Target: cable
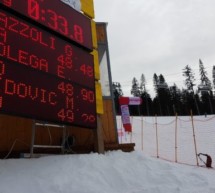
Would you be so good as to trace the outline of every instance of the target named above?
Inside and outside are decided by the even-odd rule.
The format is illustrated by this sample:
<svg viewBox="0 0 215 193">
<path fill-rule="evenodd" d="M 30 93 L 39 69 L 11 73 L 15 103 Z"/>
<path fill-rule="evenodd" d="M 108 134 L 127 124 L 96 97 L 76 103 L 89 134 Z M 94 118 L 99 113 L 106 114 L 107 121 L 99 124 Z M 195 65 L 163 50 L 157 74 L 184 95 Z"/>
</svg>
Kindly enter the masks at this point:
<svg viewBox="0 0 215 193">
<path fill-rule="evenodd" d="M 28 147 L 30 146 L 28 144 L 24 142 L 19 139 L 15 139 L 8 153 L 3 159 L 7 159 L 9 155 L 10 155 L 17 141 L 21 142 L 22 143 Z"/>
<path fill-rule="evenodd" d="M 49 144 L 50 146 L 52 143 L 52 138 L 49 126 L 47 126 L 47 128 L 49 136 L 50 141 Z"/>
</svg>

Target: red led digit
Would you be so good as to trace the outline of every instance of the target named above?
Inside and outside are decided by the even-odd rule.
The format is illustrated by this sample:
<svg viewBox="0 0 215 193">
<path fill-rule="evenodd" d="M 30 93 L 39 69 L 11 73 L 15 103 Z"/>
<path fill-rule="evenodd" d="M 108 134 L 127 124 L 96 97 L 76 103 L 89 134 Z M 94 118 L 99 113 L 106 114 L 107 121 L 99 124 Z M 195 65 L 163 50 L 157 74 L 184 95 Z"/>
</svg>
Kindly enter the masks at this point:
<svg viewBox="0 0 215 193">
<path fill-rule="evenodd" d="M 69 96 L 73 96 L 74 91 L 72 90 L 74 89 L 72 85 L 70 84 L 66 84 L 66 94 Z"/>
<path fill-rule="evenodd" d="M 57 60 L 59 63 L 58 65 L 64 66 L 65 64 L 64 55 L 63 54 L 59 56 L 58 55 Z"/>
<path fill-rule="evenodd" d="M 93 103 L 95 100 L 94 92 L 92 91 L 88 91 L 88 97 L 89 101 Z"/>
<path fill-rule="evenodd" d="M 73 122 L 74 120 L 74 112 L 71 110 L 67 110 L 66 113 L 67 120 L 70 122 Z"/>
<path fill-rule="evenodd" d="M 58 112 L 57 116 L 58 114 L 58 119 L 59 117 L 61 121 L 64 121 L 66 117 L 65 115 L 65 111 L 66 110 L 62 109 Z"/>
<path fill-rule="evenodd" d="M 64 82 L 60 82 L 62 83 L 58 84 L 58 88 L 64 95 L 65 91 L 65 86 Z"/>
<path fill-rule="evenodd" d="M 87 66 L 87 74 L 89 77 L 93 77 L 93 67 L 91 66 Z"/>
<path fill-rule="evenodd" d="M 36 20 L 39 20 L 40 19 L 40 15 L 39 10 L 40 12 L 39 3 L 35 0 L 28 0 L 28 15 L 32 18 Z"/>
<path fill-rule="evenodd" d="M 81 92 L 83 101 L 84 100 L 88 100 L 87 90 L 86 89 L 82 89 Z"/>
<path fill-rule="evenodd" d="M 86 114 L 82 114 L 83 121 L 86 122 L 87 122 L 88 118 L 88 115 Z"/>
<path fill-rule="evenodd" d="M 83 63 L 80 67 L 81 72 L 85 75 L 87 74 L 86 65 L 84 64 Z"/>
<path fill-rule="evenodd" d="M 95 122 L 96 119 L 94 115 L 89 115 L 89 121 L 91 122 Z"/>
<path fill-rule="evenodd" d="M 84 42 L 83 37 L 83 29 L 78 25 L 74 25 L 74 33 L 75 41 L 76 39 L 79 43 L 83 43 Z"/>
<path fill-rule="evenodd" d="M 68 22 L 65 17 L 61 16 L 58 16 L 59 26 L 59 30 L 62 34 L 67 36 L 68 34 Z"/>
<path fill-rule="evenodd" d="M 69 55 L 69 57 L 66 57 L 65 60 L 65 65 L 68 69 L 72 69 L 73 65 L 72 59 Z"/>
<path fill-rule="evenodd" d="M 49 15 L 48 19 L 49 18 L 48 22 L 49 20 L 48 25 L 48 26 L 55 30 L 58 30 L 58 17 L 56 13 L 57 12 L 55 12 L 52 10 L 48 9 L 47 12 Z"/>
</svg>

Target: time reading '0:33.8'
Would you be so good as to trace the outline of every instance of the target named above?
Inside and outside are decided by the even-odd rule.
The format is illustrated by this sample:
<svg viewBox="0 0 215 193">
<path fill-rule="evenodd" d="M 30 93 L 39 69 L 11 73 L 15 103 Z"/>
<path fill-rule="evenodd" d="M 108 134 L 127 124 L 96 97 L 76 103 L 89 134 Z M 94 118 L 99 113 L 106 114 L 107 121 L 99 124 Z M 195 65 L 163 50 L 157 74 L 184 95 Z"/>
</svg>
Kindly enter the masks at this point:
<svg viewBox="0 0 215 193">
<path fill-rule="evenodd" d="M 74 9 L 63 3 L 59 0 L 53 0 L 49 1 L 41 0 L 0 0 L 0 3 L 22 14 L 53 30 L 68 38 L 81 45 L 88 49 L 93 50 L 92 39 L 91 24 L 91 20 L 85 16 Z"/>
</svg>

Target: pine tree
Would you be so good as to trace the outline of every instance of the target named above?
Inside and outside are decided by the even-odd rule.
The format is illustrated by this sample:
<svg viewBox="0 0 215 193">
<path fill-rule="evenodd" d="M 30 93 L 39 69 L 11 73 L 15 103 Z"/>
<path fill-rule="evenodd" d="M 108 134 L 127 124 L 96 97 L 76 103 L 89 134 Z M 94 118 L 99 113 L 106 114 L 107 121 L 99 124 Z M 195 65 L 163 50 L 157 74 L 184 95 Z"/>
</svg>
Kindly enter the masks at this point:
<svg viewBox="0 0 215 193">
<path fill-rule="evenodd" d="M 171 99 L 171 103 L 173 111 L 173 115 L 175 115 L 177 113 L 180 115 L 182 115 L 182 111 L 181 108 L 182 104 L 181 99 L 181 92 L 180 90 L 174 82 L 174 85 L 169 87 L 170 95 Z"/>
<path fill-rule="evenodd" d="M 112 85 L 114 97 L 116 97 L 123 96 L 123 92 L 121 86 L 122 85 L 118 82 L 113 82 Z"/>
<path fill-rule="evenodd" d="M 170 115 L 170 108 L 168 103 L 170 99 L 169 90 L 168 86 L 163 75 L 161 73 L 158 77 L 157 74 L 154 74 L 153 79 L 154 86 L 156 94 L 156 95 L 153 101 L 154 105 L 155 112 L 158 113 L 160 114 L 158 115 Z"/>
<path fill-rule="evenodd" d="M 158 86 L 158 89 L 168 89 L 168 86 L 163 75 L 161 73 L 158 78 L 159 81 L 157 82 L 159 82 L 157 86 Z"/>
<path fill-rule="evenodd" d="M 170 95 L 168 85 L 166 82 L 166 81 L 163 75 L 161 73 L 158 78 L 159 78 L 158 89 L 158 95 L 161 107 L 162 113 L 162 115 L 170 115 L 171 113 L 170 109 L 172 109 L 171 105 L 170 104 Z"/>
<path fill-rule="evenodd" d="M 153 81 L 155 92 L 158 93 L 158 87 L 159 81 L 158 77 L 156 73 L 154 73 L 153 77 Z"/>
<path fill-rule="evenodd" d="M 199 60 L 199 68 L 201 84 L 199 85 L 198 86 L 198 90 L 201 94 L 201 98 L 203 105 L 205 113 L 213 113 L 212 100 L 213 100 L 212 95 L 212 89 L 211 82 L 207 76 L 207 73 L 204 66 L 200 58 Z"/>
<path fill-rule="evenodd" d="M 140 90 L 141 94 L 145 92 L 146 92 L 146 82 L 144 74 L 142 74 L 140 80 Z"/>
<path fill-rule="evenodd" d="M 190 104 L 193 104 L 193 100 L 194 101 L 196 112 L 196 114 L 200 115 L 199 106 L 197 102 L 196 96 L 195 96 L 193 87 L 195 86 L 194 81 L 195 81 L 194 74 L 191 68 L 191 67 L 188 66 L 190 65 L 186 65 L 184 69 L 183 70 L 183 77 L 184 75 L 186 79 L 185 80 L 185 84 L 187 88 L 187 90 L 185 91 L 183 91 L 184 101 L 186 101 L 187 105 L 190 106 L 190 109 L 194 109 L 192 105 Z"/>
<path fill-rule="evenodd" d="M 194 81 L 195 81 L 194 74 L 190 66 L 188 65 L 187 64 L 183 70 L 183 76 L 185 76 L 185 84 L 187 88 L 188 91 L 190 92 L 194 92 L 193 87 L 195 86 Z"/>
<path fill-rule="evenodd" d="M 140 91 L 139 84 L 136 78 L 134 77 L 132 81 L 132 83 L 131 94 L 136 97 L 139 97 L 140 95 Z"/>
<path fill-rule="evenodd" d="M 120 110 L 119 99 L 120 96 L 123 96 L 123 92 L 121 86 L 122 85 L 118 82 L 113 82 L 112 85 L 114 100 L 116 112 L 118 114 L 120 114 Z"/>
<path fill-rule="evenodd" d="M 211 83 L 208 77 L 207 78 L 207 73 L 203 64 L 200 58 L 199 61 L 199 68 L 200 76 L 201 84 L 198 86 L 201 87 L 201 86 L 204 87 L 206 89 L 208 89 L 208 91 L 211 90 Z"/>
<path fill-rule="evenodd" d="M 148 117 L 150 113 L 149 108 L 149 104 L 151 104 L 151 98 L 149 94 L 147 93 L 146 86 L 146 80 L 144 74 L 142 74 L 140 80 L 140 90 L 141 96 L 143 103 L 141 105 L 141 111 L 140 113 L 144 115 L 148 115 Z"/>
</svg>

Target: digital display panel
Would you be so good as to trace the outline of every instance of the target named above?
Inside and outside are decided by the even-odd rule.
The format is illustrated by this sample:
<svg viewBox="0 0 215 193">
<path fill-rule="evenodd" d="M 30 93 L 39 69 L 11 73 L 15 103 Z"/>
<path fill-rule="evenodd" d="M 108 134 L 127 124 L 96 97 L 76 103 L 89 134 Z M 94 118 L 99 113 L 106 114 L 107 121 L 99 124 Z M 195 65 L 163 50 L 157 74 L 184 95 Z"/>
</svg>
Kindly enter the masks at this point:
<svg viewBox="0 0 215 193">
<path fill-rule="evenodd" d="M 93 49 L 92 41 L 91 20 L 85 16 L 74 9 L 63 3 L 59 0 L 0 0 L 0 3 L 18 12 L 23 15 L 28 17 L 49 28 L 59 33 L 77 43 L 91 50 Z"/>
<path fill-rule="evenodd" d="M 76 83 L 84 85 L 90 88 L 94 88 L 95 85 L 94 80 L 94 63 L 93 56 L 86 51 L 48 32 L 17 17 L 4 11 L 0 11 L 0 56 L 17 63 L 39 70 L 56 75 L 61 78 L 69 80 Z"/>
<path fill-rule="evenodd" d="M 96 128 L 96 113 L 95 90 L 90 89 L 71 82 L 31 68 L 6 60 L 0 60 L 0 112 L 10 114 L 19 115 L 35 119 L 70 125 L 75 125 L 90 128 Z"/>
</svg>

